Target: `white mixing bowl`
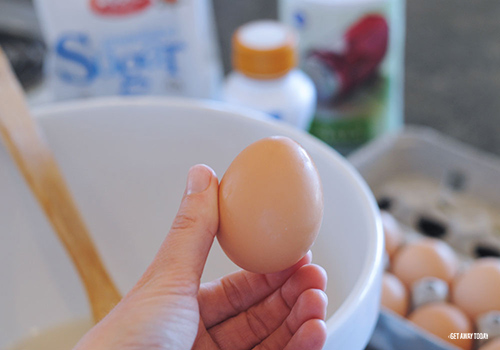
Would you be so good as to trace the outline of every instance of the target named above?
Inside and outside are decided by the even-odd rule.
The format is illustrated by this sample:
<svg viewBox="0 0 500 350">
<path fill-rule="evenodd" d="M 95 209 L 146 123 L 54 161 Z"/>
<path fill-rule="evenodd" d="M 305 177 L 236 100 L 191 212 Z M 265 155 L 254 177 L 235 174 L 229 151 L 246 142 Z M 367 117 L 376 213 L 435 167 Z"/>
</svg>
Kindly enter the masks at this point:
<svg viewBox="0 0 500 350">
<path fill-rule="evenodd" d="M 325 349 L 346 350 L 363 350 L 371 334 L 378 316 L 382 267 L 383 236 L 375 202 L 365 183 L 347 162 L 329 147 L 305 133 L 293 129 L 281 123 L 264 120 L 261 114 L 220 104 L 187 100 L 150 98 L 132 99 L 111 98 L 52 105 L 34 111 L 54 152 L 106 264 L 123 294 L 131 288 L 150 262 L 167 232 L 179 205 L 189 167 L 197 163 L 205 163 L 214 168 L 220 179 L 234 157 L 249 144 L 261 138 L 273 135 L 289 136 L 303 145 L 317 164 L 324 186 L 325 209 L 322 229 L 313 248 L 313 261 L 325 268 L 328 274 L 327 292 L 329 299 L 327 319 L 328 337 Z M 36 332 L 76 319 L 90 317 L 87 300 L 73 266 L 1 143 L 0 145 L 0 348 Z M 217 278 L 236 269 L 216 244 L 212 250 L 205 270 L 204 281 Z"/>
</svg>

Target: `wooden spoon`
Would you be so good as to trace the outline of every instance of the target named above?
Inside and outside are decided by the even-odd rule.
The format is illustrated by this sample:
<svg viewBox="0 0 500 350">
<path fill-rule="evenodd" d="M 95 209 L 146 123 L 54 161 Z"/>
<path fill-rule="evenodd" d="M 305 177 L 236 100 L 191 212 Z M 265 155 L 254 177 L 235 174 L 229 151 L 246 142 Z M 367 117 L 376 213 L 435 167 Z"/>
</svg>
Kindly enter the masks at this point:
<svg viewBox="0 0 500 350">
<path fill-rule="evenodd" d="M 0 47 L 0 134 L 4 143 L 60 239 L 70 256 L 76 268 L 85 287 L 92 310 L 93 316 L 96 323 L 104 317 L 120 300 L 121 296 L 106 270 L 101 260 L 69 190 L 59 169 L 53 155 L 43 137 L 43 133 L 31 116 L 22 89 L 12 71 L 5 55 Z"/>
</svg>

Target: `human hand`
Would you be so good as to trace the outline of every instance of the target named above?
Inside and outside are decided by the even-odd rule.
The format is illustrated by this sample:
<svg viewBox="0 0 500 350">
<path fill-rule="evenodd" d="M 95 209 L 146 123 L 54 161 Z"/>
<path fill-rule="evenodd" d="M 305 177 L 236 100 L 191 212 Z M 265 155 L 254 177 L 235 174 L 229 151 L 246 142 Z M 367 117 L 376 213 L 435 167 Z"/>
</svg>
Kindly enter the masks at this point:
<svg viewBox="0 0 500 350">
<path fill-rule="evenodd" d="M 321 267 L 311 264 L 310 252 L 293 266 L 281 272 L 265 275 L 239 271 L 212 282 L 200 285 L 200 280 L 208 254 L 218 228 L 218 181 L 214 172 L 206 166 L 198 165 L 190 169 L 186 189 L 179 210 L 170 230 L 153 261 L 136 285 L 108 315 L 88 332 L 76 346 L 74 350 L 85 350 L 118 349 L 122 350 L 253 349 L 307 349 L 312 350 L 321 349 L 326 339 L 325 317 L 327 301 L 324 291 L 326 287 L 326 273 Z"/>
</svg>

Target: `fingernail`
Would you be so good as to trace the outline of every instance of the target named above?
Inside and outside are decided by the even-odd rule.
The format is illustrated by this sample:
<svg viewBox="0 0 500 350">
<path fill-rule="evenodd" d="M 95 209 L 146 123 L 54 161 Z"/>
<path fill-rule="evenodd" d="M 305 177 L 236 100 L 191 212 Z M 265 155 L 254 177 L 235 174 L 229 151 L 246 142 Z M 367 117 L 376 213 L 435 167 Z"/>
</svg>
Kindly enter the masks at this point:
<svg viewBox="0 0 500 350">
<path fill-rule="evenodd" d="M 213 173 L 207 166 L 201 165 L 196 165 L 191 167 L 188 173 L 187 188 L 187 192 L 186 190 L 187 195 L 192 194 L 198 193 L 202 192 L 206 190 L 210 184 L 211 178 Z"/>
</svg>

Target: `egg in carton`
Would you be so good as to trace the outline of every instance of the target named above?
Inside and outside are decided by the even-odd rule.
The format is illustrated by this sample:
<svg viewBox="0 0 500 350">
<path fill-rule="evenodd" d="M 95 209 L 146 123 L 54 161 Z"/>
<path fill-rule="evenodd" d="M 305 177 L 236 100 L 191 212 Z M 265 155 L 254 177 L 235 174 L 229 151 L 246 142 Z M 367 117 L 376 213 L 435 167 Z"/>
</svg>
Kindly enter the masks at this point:
<svg viewBox="0 0 500 350">
<path fill-rule="evenodd" d="M 500 304 L 494 300 L 500 301 L 500 259 L 495 258 L 469 259 L 454 252 L 446 242 L 433 238 L 424 237 L 411 231 L 406 227 L 405 239 L 394 253 L 389 271 L 384 274 L 382 296 L 382 307 L 408 318 L 411 322 L 444 340 L 450 332 L 470 334 L 475 331 L 474 338 L 458 338 L 449 339 L 451 343 L 467 350 L 477 349 L 481 350 L 483 345 L 494 346 L 491 340 L 500 336 Z M 382 211 L 382 221 L 387 242 L 404 234 L 405 226 L 397 223 L 389 213 Z M 458 263 L 459 269 L 452 269 L 451 276 L 443 276 L 446 280 L 430 275 L 453 265 L 453 260 Z M 438 322 L 432 321 L 436 317 L 443 320 Z M 395 232 L 387 234 L 387 227 Z M 425 277 L 416 277 L 424 271 Z M 454 291 L 454 295 L 450 294 L 450 289 Z M 446 266 L 438 265 L 438 261 Z"/>
<path fill-rule="evenodd" d="M 500 338 L 495 338 L 495 339 L 487 341 L 483 346 L 481 346 L 479 350 L 500 350 Z"/>
</svg>

